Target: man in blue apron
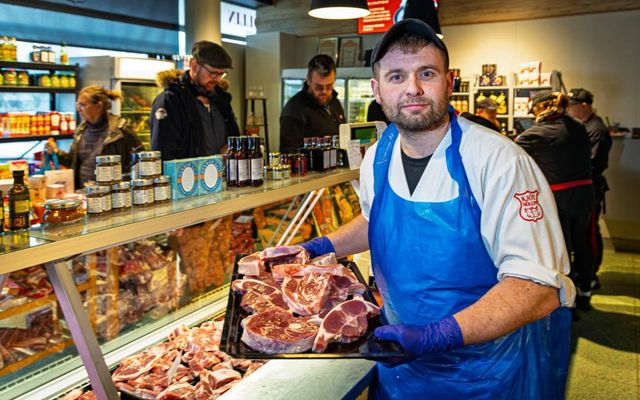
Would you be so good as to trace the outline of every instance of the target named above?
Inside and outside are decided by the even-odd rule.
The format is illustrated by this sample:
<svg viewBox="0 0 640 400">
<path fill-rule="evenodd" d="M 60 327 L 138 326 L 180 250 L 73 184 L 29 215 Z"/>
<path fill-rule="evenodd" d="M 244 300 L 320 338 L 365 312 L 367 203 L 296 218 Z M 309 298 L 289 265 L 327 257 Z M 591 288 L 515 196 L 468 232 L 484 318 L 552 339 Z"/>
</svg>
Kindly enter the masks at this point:
<svg viewBox="0 0 640 400">
<path fill-rule="evenodd" d="M 379 363 L 371 392 L 375 398 L 421 399 L 563 399 L 568 366 L 570 314 L 566 307 L 573 305 L 575 289 L 568 275 L 569 262 L 552 193 L 541 171 L 526 153 L 503 136 L 462 118 L 458 119 L 448 104 L 452 89 L 452 75 L 448 71 L 448 53 L 444 44 L 426 23 L 408 18 L 394 25 L 377 44 L 372 56 L 374 96 L 392 123 L 366 154 L 361 167 L 360 198 L 363 214 L 336 232 L 304 244 L 313 255 L 335 251 L 339 257 L 371 249 L 372 266 L 383 300 L 383 312 L 390 325 L 376 329 L 375 336 L 399 342 L 407 352 L 407 358 L 391 364 Z"/>
</svg>

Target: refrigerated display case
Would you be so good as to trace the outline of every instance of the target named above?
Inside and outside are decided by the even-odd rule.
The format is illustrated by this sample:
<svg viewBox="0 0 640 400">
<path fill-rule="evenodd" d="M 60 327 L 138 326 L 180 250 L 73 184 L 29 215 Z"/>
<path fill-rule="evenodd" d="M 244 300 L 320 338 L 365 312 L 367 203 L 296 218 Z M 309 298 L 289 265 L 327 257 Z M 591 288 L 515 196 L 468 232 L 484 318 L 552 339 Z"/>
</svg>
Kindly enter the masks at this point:
<svg viewBox="0 0 640 400">
<path fill-rule="evenodd" d="M 346 110 L 348 123 L 359 123 L 367 121 L 367 113 L 369 105 L 374 99 L 369 78 L 349 78 L 347 81 L 347 106 Z"/>
<path fill-rule="evenodd" d="M 41 279 L 34 282 L 49 288 L 42 299 L 26 299 L 20 304 L 5 308 L 0 315 L 2 327 L 21 333 L 40 327 L 35 317 L 46 321 L 52 335 L 25 350 L 25 343 L 11 347 L 11 351 L 27 353 L 22 360 L 1 359 L 7 363 L 0 366 L 0 398 L 14 399 L 57 398 L 71 388 L 87 386 L 89 376 L 93 387 L 111 385 L 110 371 L 124 358 L 165 340 L 169 333 L 183 325 L 192 326 L 221 315 L 226 307 L 230 267 L 235 255 L 274 244 L 291 221 L 290 214 L 305 202 L 306 194 L 329 186 L 317 204 L 317 209 L 302 224 L 311 227 L 324 224 L 329 227 L 345 223 L 358 213 L 356 195 L 348 182 L 358 178 L 358 171 L 338 170 L 328 173 L 313 173 L 303 177 L 265 183 L 263 187 L 235 189 L 124 212 L 92 217 L 77 224 L 58 227 L 35 226 L 28 233 L 0 236 L 0 274 L 23 274 L 37 263 L 38 276 L 48 275 L 51 283 L 47 286 Z M 355 368 L 359 374 L 339 388 L 345 395 L 368 374 L 373 364 L 363 360 L 323 360 L 298 373 L 310 374 L 316 367 L 347 374 Z M 250 376 L 246 382 L 266 382 L 284 366 L 277 362 L 263 372 Z M 307 240 L 309 236 L 306 231 L 293 236 L 294 240 Z M 28 339 L 43 337 L 39 331 L 29 333 Z M 50 313 L 33 313 L 46 305 Z M 236 387 L 242 394 L 244 381 Z"/>
<path fill-rule="evenodd" d="M 282 100 L 281 109 L 285 106 L 290 99 L 302 89 L 307 73 L 307 69 L 284 69 L 282 76 Z M 346 102 L 345 100 L 347 91 L 346 88 L 346 80 L 338 75 L 334 84 L 334 89 L 338 94 L 338 98 L 346 112 Z"/>
<path fill-rule="evenodd" d="M 80 65 L 80 81 L 83 86 L 90 84 L 97 84 L 113 90 L 120 90 L 124 101 L 115 101 L 111 111 L 115 114 L 120 115 L 126 119 L 129 127 L 142 141 L 146 150 L 150 149 L 150 133 L 149 122 L 152 100 L 163 90 L 155 84 L 157 72 L 174 69 L 175 65 L 173 61 L 138 58 L 100 56 L 94 57 L 76 58 L 72 60 Z"/>
</svg>

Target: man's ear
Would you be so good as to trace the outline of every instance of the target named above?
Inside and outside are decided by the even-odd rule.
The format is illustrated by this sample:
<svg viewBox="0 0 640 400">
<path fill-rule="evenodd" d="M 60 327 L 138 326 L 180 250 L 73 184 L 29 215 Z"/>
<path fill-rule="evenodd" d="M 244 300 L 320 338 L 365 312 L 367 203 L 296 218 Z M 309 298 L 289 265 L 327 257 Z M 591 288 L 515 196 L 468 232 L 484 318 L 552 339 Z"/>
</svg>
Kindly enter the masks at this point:
<svg viewBox="0 0 640 400">
<path fill-rule="evenodd" d="M 379 90 L 379 84 L 377 80 L 373 78 L 372 77 L 370 81 L 371 85 L 372 91 L 375 99 L 377 103 L 381 104 L 381 102 Z"/>
</svg>

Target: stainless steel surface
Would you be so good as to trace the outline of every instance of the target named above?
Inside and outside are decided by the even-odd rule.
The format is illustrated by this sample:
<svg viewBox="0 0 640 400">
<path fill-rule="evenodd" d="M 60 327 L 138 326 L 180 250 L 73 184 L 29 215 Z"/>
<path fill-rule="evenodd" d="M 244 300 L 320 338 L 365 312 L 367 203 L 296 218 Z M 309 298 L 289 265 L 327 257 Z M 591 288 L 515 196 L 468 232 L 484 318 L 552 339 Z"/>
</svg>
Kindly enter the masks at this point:
<svg viewBox="0 0 640 400">
<path fill-rule="evenodd" d="M 46 262 L 46 269 L 69 328 L 77 349 L 86 369 L 94 392 L 99 400 L 117 399 L 118 395 L 105 362 L 98 343 L 74 282 L 71 274 L 64 261 Z"/>
</svg>

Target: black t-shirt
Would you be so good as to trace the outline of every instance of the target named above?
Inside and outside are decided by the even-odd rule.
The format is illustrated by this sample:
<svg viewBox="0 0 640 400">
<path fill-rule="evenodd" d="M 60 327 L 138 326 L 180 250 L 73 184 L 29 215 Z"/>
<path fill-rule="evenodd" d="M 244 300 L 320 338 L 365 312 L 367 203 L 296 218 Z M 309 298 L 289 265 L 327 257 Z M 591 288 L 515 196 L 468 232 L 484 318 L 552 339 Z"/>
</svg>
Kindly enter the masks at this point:
<svg viewBox="0 0 640 400">
<path fill-rule="evenodd" d="M 410 193 L 412 195 L 418 183 L 432 156 L 432 155 L 427 156 L 423 158 L 416 159 L 408 156 L 401 149 L 402 162 Z"/>
</svg>

